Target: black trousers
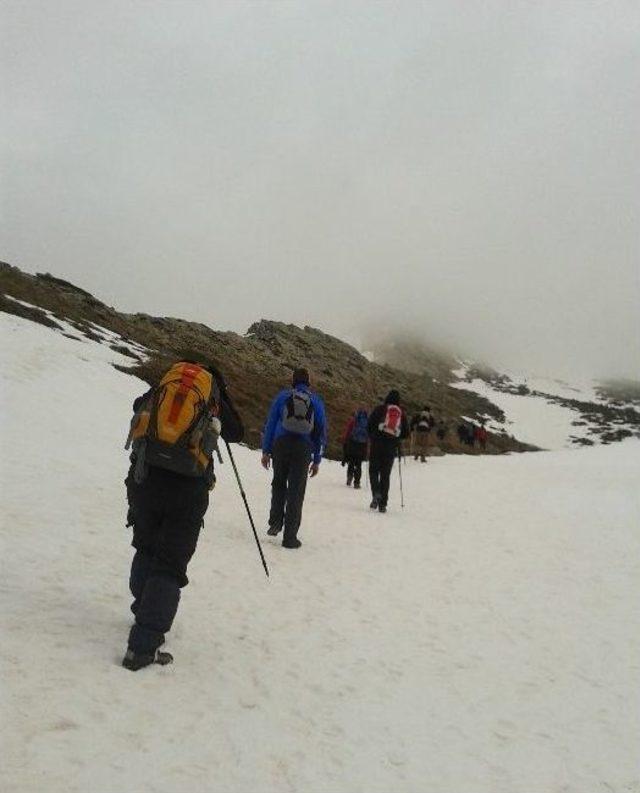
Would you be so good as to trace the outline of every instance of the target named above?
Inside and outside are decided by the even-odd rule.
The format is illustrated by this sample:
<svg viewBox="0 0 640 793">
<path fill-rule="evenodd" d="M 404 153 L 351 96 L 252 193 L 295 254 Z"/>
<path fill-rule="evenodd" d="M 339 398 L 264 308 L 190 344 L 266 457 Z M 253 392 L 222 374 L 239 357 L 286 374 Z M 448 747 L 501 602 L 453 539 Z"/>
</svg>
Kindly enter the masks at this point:
<svg viewBox="0 0 640 793">
<path fill-rule="evenodd" d="M 132 607 L 136 620 L 130 632 L 128 645 L 135 653 L 152 654 L 164 643 L 165 634 L 170 630 L 177 611 L 181 588 L 188 584 L 187 566 L 195 551 L 204 515 L 208 506 L 209 494 L 205 479 L 185 477 L 157 468 L 150 468 L 147 477 L 138 485 L 128 480 L 127 487 L 133 524 L 133 546 L 136 550 L 130 571 L 130 588 L 134 599 Z"/>
<path fill-rule="evenodd" d="M 377 498 L 380 505 L 386 507 L 388 502 L 388 495 L 389 491 L 390 477 L 397 451 L 393 449 L 382 448 L 373 446 L 369 461 L 369 475 L 372 495 Z"/>
<path fill-rule="evenodd" d="M 356 486 L 360 484 L 362 472 L 362 459 L 350 457 L 347 460 L 347 477 L 349 481 L 353 481 Z"/>
<path fill-rule="evenodd" d="M 293 436 L 282 436 L 274 442 L 272 453 L 273 476 L 271 506 L 269 520 L 269 527 L 284 528 L 283 543 L 296 539 L 301 522 L 302 510 L 311 458 L 311 447 L 304 438 Z"/>
</svg>

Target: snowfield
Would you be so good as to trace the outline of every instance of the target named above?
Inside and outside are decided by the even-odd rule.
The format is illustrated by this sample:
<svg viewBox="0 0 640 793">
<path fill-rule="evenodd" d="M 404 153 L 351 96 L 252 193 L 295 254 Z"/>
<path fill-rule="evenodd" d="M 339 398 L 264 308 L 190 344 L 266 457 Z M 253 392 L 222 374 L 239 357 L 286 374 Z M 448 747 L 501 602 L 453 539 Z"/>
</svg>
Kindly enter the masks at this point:
<svg viewBox="0 0 640 793">
<path fill-rule="evenodd" d="M 449 383 L 452 387 L 473 392 L 486 398 L 502 410 L 505 417 L 505 424 L 501 423 L 490 416 L 486 416 L 486 427 L 494 433 L 507 433 L 526 443 L 548 450 L 575 448 L 574 441 L 585 439 L 596 444 L 601 442 L 599 435 L 580 412 L 570 407 L 545 399 L 545 394 L 565 399 L 604 405 L 612 403 L 599 394 L 596 381 L 579 382 L 573 385 L 557 379 L 527 376 L 510 370 L 504 370 L 500 373 L 506 376 L 511 387 L 525 386 L 533 393 L 524 395 L 501 390 L 480 378 L 469 379 L 470 365 L 460 361 L 460 367 L 451 373 L 459 380 Z M 621 418 L 616 425 L 618 429 L 635 429 L 629 425 Z M 635 411 L 635 407 L 629 402 L 626 407 Z"/>
<path fill-rule="evenodd" d="M 504 425 L 493 419 L 488 418 L 486 425 L 489 430 L 496 433 L 507 432 L 523 442 L 548 450 L 558 450 L 571 446 L 570 437 L 589 437 L 585 428 L 572 426 L 572 422 L 580 418 L 579 414 L 569 408 L 549 402 L 539 396 L 511 394 L 497 390 L 481 379 L 477 378 L 468 382 L 453 382 L 450 386 L 473 392 L 487 398 L 503 411 L 506 421 Z"/>
<path fill-rule="evenodd" d="M 287 551 L 265 536 L 270 477 L 260 468 L 258 454 L 238 446 L 236 455 L 271 570 L 271 580 L 264 576 L 229 463 L 218 468 L 219 479 L 168 646 L 176 664 L 132 673 L 119 666 L 131 621 L 127 583 L 130 552 L 123 482 L 128 462 L 123 448 L 132 400 L 145 385 L 109 365 L 129 359 L 94 341 L 73 339 L 20 318 L 1 314 L 2 509 L 0 788 L 9 793 L 281 793 L 592 793 L 640 791 L 640 502 L 640 443 L 500 457 L 446 457 L 404 467 L 406 509 L 399 507 L 396 469 L 389 515 L 369 512 L 367 492 L 346 489 L 342 467 L 325 461 L 320 476 L 309 484 L 300 551 Z"/>
</svg>

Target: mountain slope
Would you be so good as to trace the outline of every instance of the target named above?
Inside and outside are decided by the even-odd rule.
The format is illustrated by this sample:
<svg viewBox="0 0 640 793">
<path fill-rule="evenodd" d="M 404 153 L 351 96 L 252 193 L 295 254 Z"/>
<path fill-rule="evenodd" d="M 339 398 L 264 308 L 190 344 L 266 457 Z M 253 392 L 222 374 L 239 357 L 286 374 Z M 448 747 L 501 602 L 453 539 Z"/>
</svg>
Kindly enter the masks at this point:
<svg viewBox="0 0 640 793">
<path fill-rule="evenodd" d="M 602 384 L 595 381 L 573 385 L 558 379 L 526 376 L 511 372 L 498 373 L 494 370 L 474 365 L 463 365 L 452 373 L 460 380 L 450 383 L 455 387 L 472 391 L 490 400 L 501 408 L 504 414 L 504 422 L 500 423 L 490 420 L 488 425 L 497 433 L 506 426 L 521 439 L 546 449 L 561 448 L 579 445 L 588 446 L 600 443 L 607 444 L 633 437 L 640 438 L 640 400 L 634 397 L 634 390 L 627 385 L 621 393 L 617 384 Z"/>
<path fill-rule="evenodd" d="M 480 395 L 460 391 L 430 377 L 370 362 L 353 347 L 317 329 L 264 320 L 254 324 L 246 336 L 214 330 L 202 324 L 174 318 L 153 317 L 143 314 L 127 315 L 107 306 L 82 289 L 49 275 L 32 276 L 6 264 L 0 264 L 0 310 L 52 326 L 58 320 L 68 323 L 79 333 L 90 339 L 105 339 L 104 333 L 118 334 L 108 342 L 115 349 L 130 349 L 130 342 L 146 348 L 146 356 L 135 356 L 128 369 L 149 383 L 155 383 L 168 364 L 187 349 L 199 351 L 218 363 L 230 383 L 232 393 L 246 422 L 250 446 L 257 447 L 269 404 L 275 393 L 290 382 L 291 371 L 297 364 L 307 365 L 312 372 L 315 386 L 325 399 L 331 432 L 328 453 L 333 459 L 342 456 L 340 435 L 350 415 L 359 406 L 371 407 L 394 386 L 401 390 L 405 406 L 411 413 L 429 402 L 438 416 L 447 419 L 451 429 L 441 446 L 444 452 L 475 454 L 480 451 L 460 444 L 454 428 L 462 415 L 477 420 L 483 414 L 500 421 L 501 410 Z M 534 448 L 502 433 L 490 435 L 487 452 L 525 451 Z"/>
<path fill-rule="evenodd" d="M 494 434 L 514 435 L 522 441 L 544 449 L 612 443 L 630 437 L 640 437 L 640 381 L 596 381 L 572 383 L 550 377 L 535 377 L 521 373 L 502 371 L 472 362 L 464 362 L 453 356 L 435 352 L 420 338 L 395 338 L 391 335 L 386 338 L 368 341 L 373 358 L 379 362 L 393 362 L 398 368 L 432 378 L 442 384 L 443 389 L 450 386 L 485 399 L 494 406 L 494 413 L 477 414 L 475 420 L 483 417 Z"/>
<path fill-rule="evenodd" d="M 640 635 L 637 517 L 638 442 L 591 449 L 501 457 L 447 457 L 404 467 L 406 508 L 400 511 L 395 477 L 388 516 L 369 512 L 367 495 L 345 488 L 341 466 L 327 461 L 309 487 L 299 552 L 289 552 L 263 537 L 272 579 L 264 577 L 229 465 L 223 465 L 168 648 L 176 654 L 176 664 L 132 674 L 119 666 L 130 621 L 127 584 L 130 532 L 124 528 L 124 440 L 132 398 L 144 384 L 116 369 L 126 357 L 64 325 L 65 334 L 19 317 L 0 314 L 2 419 L 1 627 L 2 716 L 0 730 L 4 787 L 14 793 L 114 793 L 173 793 L 318 792 L 423 793 L 636 790 Z M 238 446 L 236 456 L 259 528 L 266 525 L 270 482 L 257 453 Z"/>
</svg>

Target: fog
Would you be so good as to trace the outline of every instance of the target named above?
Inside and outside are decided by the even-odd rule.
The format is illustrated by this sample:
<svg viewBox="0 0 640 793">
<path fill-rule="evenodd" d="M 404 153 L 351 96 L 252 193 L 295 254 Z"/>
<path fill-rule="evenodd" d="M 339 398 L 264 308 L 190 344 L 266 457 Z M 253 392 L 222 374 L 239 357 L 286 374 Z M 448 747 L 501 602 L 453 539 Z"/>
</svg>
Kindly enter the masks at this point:
<svg viewBox="0 0 640 793">
<path fill-rule="evenodd" d="M 261 317 L 317 326 L 359 344 L 369 328 L 410 333 L 488 361 L 544 373 L 638 376 L 640 357 L 640 205 L 640 4 L 633 2 L 369 2 L 96 2 L 4 1 L 1 12 L 3 94 L 2 259 L 31 272 L 44 271 L 72 280 L 121 310 L 181 316 L 239 332 Z"/>
</svg>

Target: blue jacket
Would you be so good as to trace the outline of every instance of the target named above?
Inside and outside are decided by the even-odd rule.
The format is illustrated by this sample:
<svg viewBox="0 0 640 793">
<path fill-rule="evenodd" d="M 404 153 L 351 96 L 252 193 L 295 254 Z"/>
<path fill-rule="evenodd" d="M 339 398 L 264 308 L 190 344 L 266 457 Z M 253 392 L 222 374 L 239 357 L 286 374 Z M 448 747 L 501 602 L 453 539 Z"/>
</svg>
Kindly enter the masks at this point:
<svg viewBox="0 0 640 793">
<path fill-rule="evenodd" d="M 314 463 L 319 464 L 322 458 L 323 452 L 327 442 L 327 428 L 324 404 L 319 395 L 311 392 L 308 386 L 298 383 L 296 390 L 304 391 L 310 395 L 314 411 L 314 427 L 311 433 L 297 436 L 305 438 L 312 448 Z M 280 392 L 272 402 L 265 426 L 262 449 L 263 453 L 271 454 L 274 442 L 280 437 L 287 435 L 291 436 L 296 435 L 282 428 L 282 417 L 285 404 L 293 389 L 289 388 Z"/>
</svg>

